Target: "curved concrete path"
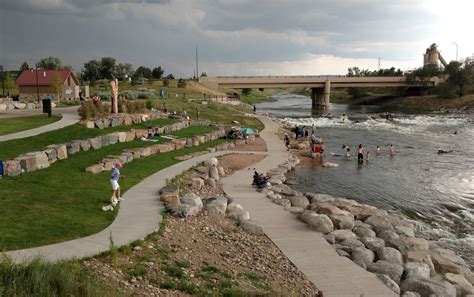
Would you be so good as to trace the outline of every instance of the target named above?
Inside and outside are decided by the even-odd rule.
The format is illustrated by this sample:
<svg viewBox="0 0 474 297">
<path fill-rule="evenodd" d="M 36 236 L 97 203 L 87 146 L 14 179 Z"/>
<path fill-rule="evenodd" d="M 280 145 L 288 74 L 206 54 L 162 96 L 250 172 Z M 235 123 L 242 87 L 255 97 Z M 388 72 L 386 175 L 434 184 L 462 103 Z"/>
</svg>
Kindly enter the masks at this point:
<svg viewBox="0 0 474 297">
<path fill-rule="evenodd" d="M 262 161 L 223 179 L 224 191 L 231 196 L 250 213 L 251 219 L 262 225 L 266 234 L 295 265 L 302 272 L 323 292 L 325 297 L 337 297 L 354 296 L 375 297 L 398 296 L 381 282 L 376 275 L 363 269 L 345 257 L 339 256 L 334 249 L 326 242 L 321 233 L 313 231 L 282 207 L 271 202 L 265 195 L 258 192 L 250 185 L 253 178 L 253 168 L 259 172 L 266 172 L 276 167 L 288 159 L 289 155 L 282 141 L 274 134 L 279 128 L 278 124 L 265 117 L 258 117 L 265 125 L 265 129 L 260 133 L 267 143 L 268 156 Z"/>
<path fill-rule="evenodd" d="M 23 138 L 37 135 L 42 133 L 51 131 L 59 129 L 79 122 L 80 118 L 77 112 L 77 107 L 73 107 L 75 108 L 75 113 L 69 111 L 71 108 L 56 110 L 54 111 L 61 111 L 56 113 L 62 113 L 62 119 L 58 121 L 51 124 L 32 129 L 6 135 L 0 136 L 0 142 L 10 140 Z M 28 116 L 32 116 L 29 113 Z M 5 117 L 0 117 L 1 118 L 7 118 Z"/>
</svg>

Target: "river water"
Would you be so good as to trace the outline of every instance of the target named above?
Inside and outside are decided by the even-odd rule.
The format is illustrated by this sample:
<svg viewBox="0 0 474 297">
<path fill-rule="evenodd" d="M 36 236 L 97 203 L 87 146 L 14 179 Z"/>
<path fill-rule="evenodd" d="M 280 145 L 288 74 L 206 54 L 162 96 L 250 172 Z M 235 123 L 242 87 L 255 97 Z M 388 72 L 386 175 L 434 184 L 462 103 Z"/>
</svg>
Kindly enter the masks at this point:
<svg viewBox="0 0 474 297">
<path fill-rule="evenodd" d="M 467 115 L 438 116 L 426 115 L 408 115 L 398 114 L 390 121 L 380 117 L 378 107 L 332 104 L 329 111 L 333 118 L 322 118 L 311 112 L 311 99 L 305 96 L 281 93 L 272 96 L 277 101 L 259 104 L 259 111 L 268 112 L 280 118 L 287 124 L 298 125 L 315 126 L 317 135 L 323 138 L 325 145 L 324 161 L 339 164 L 338 169 L 321 168 L 319 159 L 311 159 L 298 168 L 288 177 L 297 183 L 295 187 L 301 191 L 309 191 L 349 198 L 394 212 L 400 212 L 411 218 L 425 222 L 428 227 L 424 232 L 427 237 L 438 241 L 441 246 L 454 249 L 464 257 L 471 267 L 474 267 L 474 119 Z M 358 165 L 357 161 L 347 161 L 342 158 L 330 156 L 330 152 L 341 153 L 342 144 L 350 145 L 353 155 L 359 143 L 372 154 L 368 164 Z M 388 148 L 391 143 L 395 146 L 396 154 L 393 158 L 388 155 Z M 454 151 L 448 154 L 437 154 L 438 148 Z M 376 156 L 375 149 L 378 144 L 382 149 L 382 155 Z M 349 119 L 342 121 L 341 117 L 344 112 Z"/>
</svg>

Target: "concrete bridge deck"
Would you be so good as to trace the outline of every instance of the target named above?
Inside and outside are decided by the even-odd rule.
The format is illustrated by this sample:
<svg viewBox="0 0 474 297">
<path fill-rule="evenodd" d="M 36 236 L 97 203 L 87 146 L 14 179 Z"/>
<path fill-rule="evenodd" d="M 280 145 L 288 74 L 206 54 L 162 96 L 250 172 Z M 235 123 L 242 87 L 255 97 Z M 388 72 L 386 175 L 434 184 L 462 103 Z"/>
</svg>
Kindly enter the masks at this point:
<svg viewBox="0 0 474 297">
<path fill-rule="evenodd" d="M 408 87 L 413 86 L 406 82 L 406 78 L 403 76 L 391 77 L 393 76 L 361 77 L 331 76 L 240 76 L 234 77 L 200 77 L 199 82 L 214 90 L 225 89 L 262 88 L 292 88 L 296 87 L 311 88 L 312 92 L 313 108 L 317 106 L 329 106 L 330 100 L 330 92 L 331 88 L 366 87 Z M 429 82 L 428 87 L 437 86 L 441 80 L 435 76 Z"/>
</svg>

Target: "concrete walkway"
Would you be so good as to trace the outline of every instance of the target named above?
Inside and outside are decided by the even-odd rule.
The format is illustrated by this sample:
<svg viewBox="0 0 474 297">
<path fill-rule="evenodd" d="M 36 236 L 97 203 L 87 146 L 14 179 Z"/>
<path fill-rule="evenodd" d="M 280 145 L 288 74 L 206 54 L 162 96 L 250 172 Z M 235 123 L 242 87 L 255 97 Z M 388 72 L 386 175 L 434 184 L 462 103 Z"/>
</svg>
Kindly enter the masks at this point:
<svg viewBox="0 0 474 297">
<path fill-rule="evenodd" d="M 77 112 L 77 107 L 75 107 L 75 113 L 71 112 L 71 108 L 59 109 L 55 109 L 55 114 L 62 113 L 62 119 L 58 121 L 51 124 L 32 129 L 6 135 L 0 136 L 0 142 L 10 140 L 23 138 L 37 135 L 42 133 L 51 131 L 59 129 L 79 122 L 80 118 Z M 0 118 L 5 118 L 18 117 L 20 116 L 0 116 Z M 33 114 L 28 114 L 29 117 Z"/>
<path fill-rule="evenodd" d="M 334 249 L 326 241 L 321 234 L 310 229 L 293 215 L 282 207 L 271 202 L 265 195 L 258 192 L 251 185 L 253 171 L 247 168 L 237 172 L 230 176 L 223 179 L 224 191 L 231 196 L 246 209 L 250 212 L 251 219 L 261 224 L 264 228 L 266 234 L 295 265 L 323 292 L 325 297 L 335 297 L 356 296 L 372 297 L 398 296 L 388 288 L 374 275 L 361 268 L 345 257 L 339 256 Z M 286 160 L 289 156 L 282 142 L 275 134 L 279 127 L 278 124 L 264 117 L 260 117 L 266 128 L 261 134 L 267 143 L 268 155 L 263 161 L 250 166 L 260 172 L 265 172 L 276 167 Z"/>
<path fill-rule="evenodd" d="M 202 155 L 176 164 L 166 168 L 150 176 L 130 189 L 122 196 L 126 200 L 121 203 L 119 212 L 112 224 L 100 232 L 83 238 L 45 246 L 7 252 L 5 254 L 12 258 L 14 262 L 19 263 L 31 260 L 35 257 L 40 256 L 49 261 L 66 260 L 93 256 L 109 250 L 111 237 L 116 246 L 126 245 L 135 240 L 142 239 L 157 230 L 162 219 L 160 212 L 165 208 L 159 199 L 158 190 L 166 185 L 166 179 L 178 175 L 199 163 L 214 157 L 230 153 L 229 151 L 218 151 L 218 152 Z"/>
</svg>

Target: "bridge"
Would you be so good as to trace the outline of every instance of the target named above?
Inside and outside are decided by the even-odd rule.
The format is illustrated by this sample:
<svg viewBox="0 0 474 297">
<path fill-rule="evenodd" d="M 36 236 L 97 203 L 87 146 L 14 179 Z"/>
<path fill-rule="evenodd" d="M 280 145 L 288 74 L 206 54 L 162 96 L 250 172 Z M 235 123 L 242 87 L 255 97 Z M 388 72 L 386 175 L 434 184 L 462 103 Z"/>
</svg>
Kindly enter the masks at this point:
<svg viewBox="0 0 474 297">
<path fill-rule="evenodd" d="M 199 82 L 208 87 L 217 90 L 222 89 L 267 88 L 273 89 L 286 88 L 312 88 L 311 96 L 313 109 L 319 106 L 329 106 L 330 102 L 330 96 L 331 88 L 342 88 L 365 87 L 373 88 L 378 87 L 414 87 L 407 83 L 405 77 L 357 77 L 335 76 L 243 76 L 237 77 L 200 77 Z M 437 86 L 441 80 L 435 77 L 430 80 L 428 87 Z"/>
</svg>

